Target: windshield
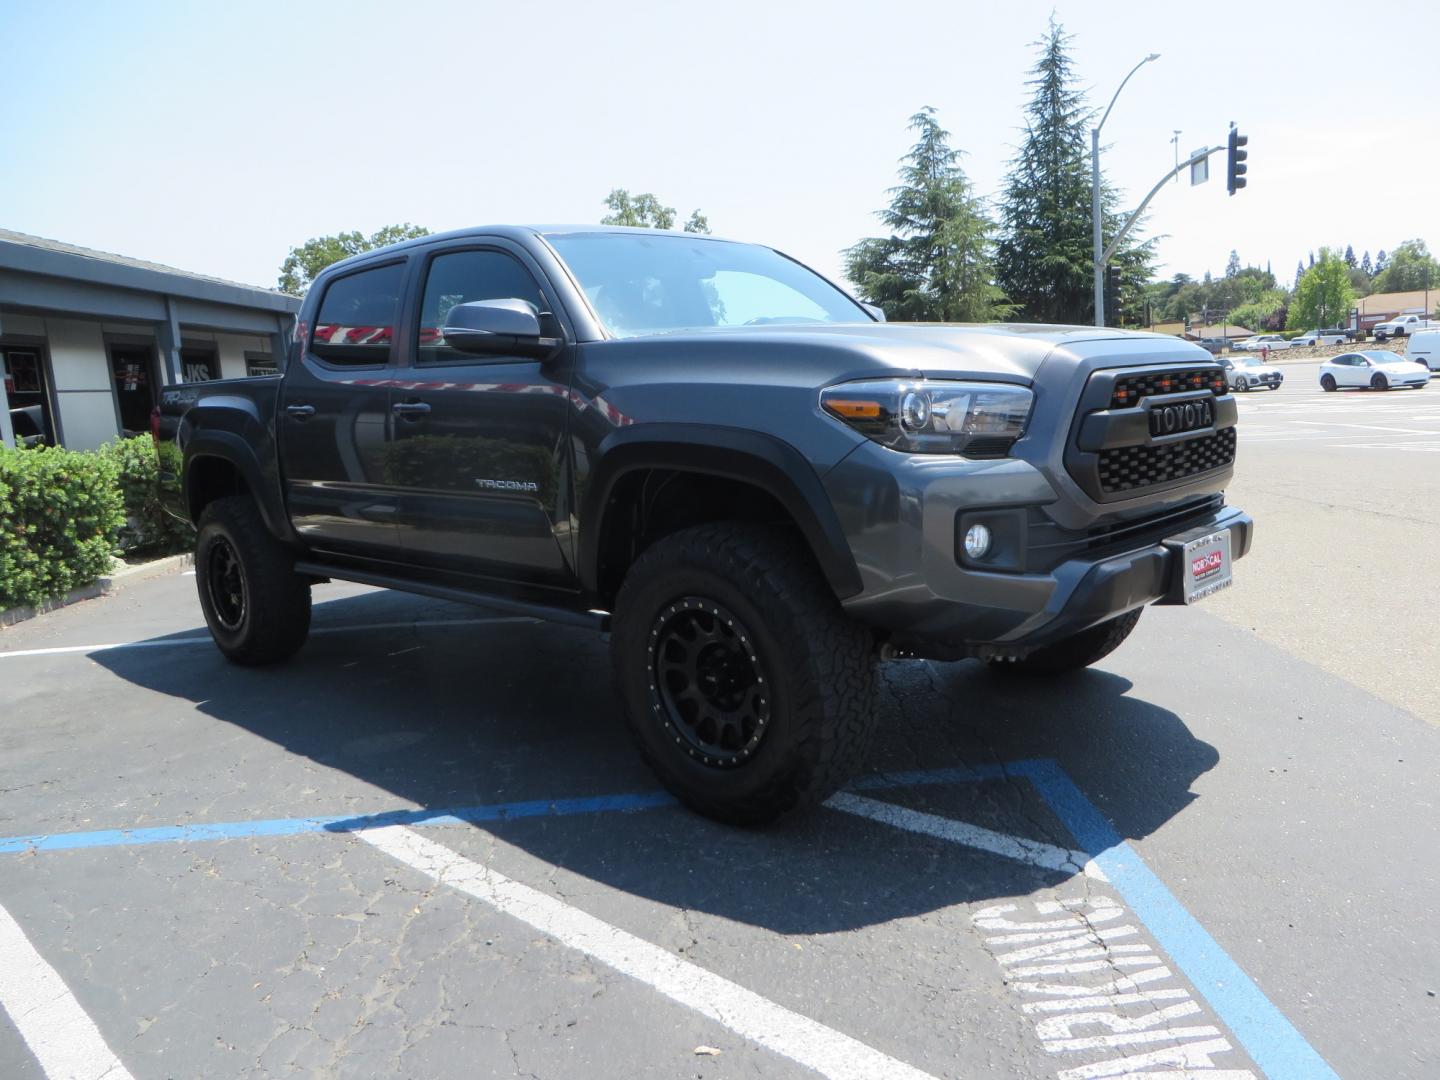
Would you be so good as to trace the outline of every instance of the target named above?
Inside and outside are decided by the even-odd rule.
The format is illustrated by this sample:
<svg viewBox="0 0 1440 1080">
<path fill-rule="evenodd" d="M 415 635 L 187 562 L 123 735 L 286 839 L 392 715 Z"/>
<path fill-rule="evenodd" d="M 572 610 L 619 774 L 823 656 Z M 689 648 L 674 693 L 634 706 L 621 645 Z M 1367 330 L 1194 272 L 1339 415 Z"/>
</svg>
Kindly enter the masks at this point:
<svg viewBox="0 0 1440 1080">
<path fill-rule="evenodd" d="M 1381 351 L 1368 351 L 1361 354 L 1376 364 L 1390 364 L 1400 362 L 1404 362 L 1405 358 L 1393 352 Z"/>
<path fill-rule="evenodd" d="M 1243 357 L 1245 358 L 1236 358 L 1234 362 L 1239 366 L 1246 367 L 1257 367 L 1261 366 L 1260 361 L 1253 358 Z"/>
<path fill-rule="evenodd" d="M 608 330 L 617 337 L 631 337 L 677 330 L 722 326 L 872 322 L 870 316 L 845 294 L 808 269 L 770 249 L 752 245 L 660 232 L 649 234 L 606 233 L 556 234 L 547 238 L 570 269 Z"/>
</svg>

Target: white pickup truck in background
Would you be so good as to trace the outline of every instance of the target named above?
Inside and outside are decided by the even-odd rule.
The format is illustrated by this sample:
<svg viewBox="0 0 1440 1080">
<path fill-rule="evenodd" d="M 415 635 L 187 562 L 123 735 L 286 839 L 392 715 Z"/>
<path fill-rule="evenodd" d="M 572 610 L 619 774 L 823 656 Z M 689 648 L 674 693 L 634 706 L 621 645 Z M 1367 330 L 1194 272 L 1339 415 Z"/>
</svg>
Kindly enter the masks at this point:
<svg viewBox="0 0 1440 1080">
<path fill-rule="evenodd" d="M 1390 337 L 1402 337 L 1419 330 L 1440 328 L 1440 322 L 1428 319 L 1418 314 L 1405 314 L 1391 320 L 1377 324 L 1373 329 L 1376 342 L 1383 341 Z"/>
</svg>

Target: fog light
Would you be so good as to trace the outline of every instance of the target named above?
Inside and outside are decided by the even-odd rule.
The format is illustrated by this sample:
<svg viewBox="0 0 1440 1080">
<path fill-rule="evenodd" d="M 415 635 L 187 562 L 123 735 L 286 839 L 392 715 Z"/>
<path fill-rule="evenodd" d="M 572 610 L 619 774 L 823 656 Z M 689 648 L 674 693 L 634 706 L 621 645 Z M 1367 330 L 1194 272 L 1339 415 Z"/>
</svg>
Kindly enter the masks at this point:
<svg viewBox="0 0 1440 1080">
<path fill-rule="evenodd" d="M 976 523 L 970 526 L 964 536 L 964 547 L 966 555 L 973 560 L 979 560 L 989 551 L 991 544 L 991 531 L 983 524 Z"/>
</svg>

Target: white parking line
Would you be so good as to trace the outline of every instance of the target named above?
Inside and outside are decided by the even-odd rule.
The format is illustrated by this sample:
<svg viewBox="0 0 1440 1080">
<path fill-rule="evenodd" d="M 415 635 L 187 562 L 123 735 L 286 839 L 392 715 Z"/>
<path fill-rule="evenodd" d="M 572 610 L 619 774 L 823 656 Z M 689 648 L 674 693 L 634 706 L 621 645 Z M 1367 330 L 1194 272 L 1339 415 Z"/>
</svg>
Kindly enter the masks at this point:
<svg viewBox="0 0 1440 1080">
<path fill-rule="evenodd" d="M 81 653 L 91 653 L 121 649 L 153 648 L 210 644 L 212 640 L 208 635 L 113 643 L 93 644 L 21 650 L 0 651 L 0 660 L 27 657 Z M 505 616 L 483 618 L 342 625 L 317 627 L 310 630 L 311 636 L 348 632 L 460 626 L 535 623 L 541 620 L 527 616 Z"/>
<path fill-rule="evenodd" d="M 835 1080 L 934 1080 L 930 1076 L 851 1037 L 797 1013 L 554 898 L 504 876 L 402 826 L 389 826 L 353 835 L 439 883 L 461 891 L 685 1005 L 746 1038 Z"/>
<path fill-rule="evenodd" d="M 941 839 L 1039 867 L 1072 874 L 1083 871 L 1086 876 L 1102 881 L 1108 880 L 1086 853 L 1066 849 L 1045 843 L 996 832 L 963 822 L 872 799 L 841 792 L 827 799 L 826 806 L 891 826 Z"/>
<path fill-rule="evenodd" d="M 7 1014 L 47 1077 L 65 1080 L 132 1080 L 131 1076 L 107 1044 L 92 1021 L 57 974 L 36 951 L 9 913 L 0 905 L 0 1008 Z"/>
</svg>

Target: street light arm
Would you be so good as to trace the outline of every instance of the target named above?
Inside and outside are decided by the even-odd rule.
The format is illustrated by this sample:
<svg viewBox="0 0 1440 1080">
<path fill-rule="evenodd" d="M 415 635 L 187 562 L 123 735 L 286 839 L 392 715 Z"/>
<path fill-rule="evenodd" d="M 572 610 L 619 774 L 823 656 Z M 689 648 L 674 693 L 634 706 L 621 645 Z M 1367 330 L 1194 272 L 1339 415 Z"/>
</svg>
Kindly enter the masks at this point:
<svg viewBox="0 0 1440 1080">
<path fill-rule="evenodd" d="M 1159 53 L 1152 53 L 1140 61 L 1123 79 L 1111 99 L 1099 123 L 1094 130 L 1098 137 L 1098 132 L 1102 129 L 1118 97 L 1131 77 L 1145 64 L 1159 58 Z"/>
</svg>

